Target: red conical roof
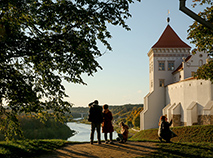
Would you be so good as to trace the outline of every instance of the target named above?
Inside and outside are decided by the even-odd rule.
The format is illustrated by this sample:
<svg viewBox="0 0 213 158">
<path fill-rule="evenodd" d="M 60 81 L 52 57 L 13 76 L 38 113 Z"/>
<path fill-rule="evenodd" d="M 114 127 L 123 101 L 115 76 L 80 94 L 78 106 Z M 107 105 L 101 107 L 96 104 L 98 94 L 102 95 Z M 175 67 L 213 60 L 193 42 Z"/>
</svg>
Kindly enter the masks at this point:
<svg viewBox="0 0 213 158">
<path fill-rule="evenodd" d="M 153 46 L 152 48 L 191 48 L 190 46 L 183 42 L 175 32 L 170 26 L 171 25 L 168 25 L 159 39 Z"/>
</svg>

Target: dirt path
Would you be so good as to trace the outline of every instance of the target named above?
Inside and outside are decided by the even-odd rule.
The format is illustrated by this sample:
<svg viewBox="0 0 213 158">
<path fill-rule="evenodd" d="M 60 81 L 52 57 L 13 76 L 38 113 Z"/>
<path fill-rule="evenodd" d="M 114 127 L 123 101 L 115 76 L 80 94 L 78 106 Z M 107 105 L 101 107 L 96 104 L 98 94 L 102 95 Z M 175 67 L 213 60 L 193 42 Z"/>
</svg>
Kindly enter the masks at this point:
<svg viewBox="0 0 213 158">
<path fill-rule="evenodd" d="M 49 154 L 40 156 L 39 158 L 128 158 L 141 157 L 146 156 L 153 152 L 157 151 L 156 143 L 150 142 L 130 142 L 130 141 L 124 144 L 123 144 L 116 142 L 113 144 L 105 144 L 103 143 L 99 145 L 96 142 L 92 145 L 88 143 L 78 144 L 69 144 L 62 148 L 50 153 Z"/>
</svg>

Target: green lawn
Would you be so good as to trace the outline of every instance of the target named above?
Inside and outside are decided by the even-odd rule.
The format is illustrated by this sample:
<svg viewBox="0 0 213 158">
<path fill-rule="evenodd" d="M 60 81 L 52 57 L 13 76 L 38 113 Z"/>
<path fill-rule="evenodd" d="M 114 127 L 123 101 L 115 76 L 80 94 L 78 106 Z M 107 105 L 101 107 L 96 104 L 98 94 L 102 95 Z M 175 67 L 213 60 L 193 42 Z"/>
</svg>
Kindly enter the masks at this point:
<svg viewBox="0 0 213 158">
<path fill-rule="evenodd" d="M 55 149 L 59 148 L 68 142 L 64 140 L 20 140 L 22 141 L 10 142 L 0 141 L 0 158 L 17 158 L 21 157 L 24 158 L 28 158 L 33 155 L 33 156 L 40 155 L 49 151 L 55 150 Z"/>
<path fill-rule="evenodd" d="M 171 140 L 174 143 L 160 143 L 157 136 L 157 129 L 145 130 L 139 132 L 130 138 L 129 141 L 151 141 L 157 143 L 158 151 L 150 154 L 149 158 L 153 157 L 162 158 L 183 158 L 187 157 L 192 158 L 213 158 L 213 125 L 206 126 L 202 126 L 180 127 L 172 128 L 173 131 L 179 135 Z M 54 139 L 56 140 L 25 140 L 13 142 L 9 142 L 1 141 L 0 144 L 0 158 L 28 158 L 33 155 L 34 156 L 40 155 L 54 150 L 63 146 L 68 143 L 78 143 L 76 142 L 67 142 L 69 141 Z"/>
<path fill-rule="evenodd" d="M 193 158 L 213 158 L 213 125 L 206 125 L 200 126 L 196 125 L 198 126 L 178 127 L 172 128 L 172 130 L 179 136 L 171 139 L 172 143 L 160 143 L 158 139 L 157 133 L 158 129 L 153 129 L 141 131 L 136 134 L 132 137 L 131 136 L 130 140 L 135 141 L 151 141 L 156 142 L 158 147 L 159 147 L 158 152 L 152 153 L 153 154 L 147 157 L 166 158 L 186 158 L 184 157 Z"/>
<path fill-rule="evenodd" d="M 156 145 L 159 147 L 158 152 L 152 153 L 153 154 L 147 157 L 151 158 L 153 157 L 158 158 L 196 158 L 212 158 L 213 156 L 213 143 L 189 143 L 185 142 L 187 143 L 160 143 Z"/>
</svg>

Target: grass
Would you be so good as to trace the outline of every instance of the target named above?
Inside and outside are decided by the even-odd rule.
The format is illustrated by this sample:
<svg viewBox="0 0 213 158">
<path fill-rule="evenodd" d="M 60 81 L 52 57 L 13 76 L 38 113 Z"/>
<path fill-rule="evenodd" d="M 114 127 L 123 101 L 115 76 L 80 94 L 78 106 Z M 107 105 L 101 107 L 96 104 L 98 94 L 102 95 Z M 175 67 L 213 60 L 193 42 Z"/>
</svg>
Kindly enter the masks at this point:
<svg viewBox="0 0 213 158">
<path fill-rule="evenodd" d="M 197 143 L 204 142 L 208 142 L 213 143 L 213 125 L 205 125 L 199 126 L 201 125 L 196 125 L 194 126 L 176 127 L 171 128 L 178 136 L 179 137 L 172 138 L 171 141 L 176 142 L 199 142 Z M 150 140 L 148 141 L 152 140 L 157 141 L 158 139 L 158 137 L 157 132 L 158 134 L 158 129 L 150 129 L 148 130 L 144 130 L 139 132 L 130 138 L 130 140 L 137 141 L 146 140 L 144 141 Z"/>
<path fill-rule="evenodd" d="M 158 152 L 155 152 L 153 153 L 149 156 L 147 157 L 164 158 L 186 158 L 186 157 L 190 158 L 194 157 L 195 158 L 212 158 L 213 156 L 213 144 L 204 142 L 202 143 L 192 143 L 187 142 L 183 143 L 160 143 L 156 145 L 159 147 Z"/>
<path fill-rule="evenodd" d="M 32 155 L 35 156 L 35 157 L 48 152 L 51 151 L 52 151 L 63 146 L 68 142 L 64 140 L 19 140 L 21 141 L 11 142 L 0 141 L 0 157 L 3 158 L 21 158 L 19 157 L 25 158 L 32 157 Z"/>
<path fill-rule="evenodd" d="M 130 140 L 135 141 L 149 141 L 156 142 L 158 147 L 158 152 L 154 152 L 149 156 L 147 157 L 166 158 L 183 158 L 187 157 L 206 158 L 212 158 L 213 156 L 213 125 L 205 125 L 201 126 L 197 125 L 198 126 L 178 127 L 170 128 L 179 136 L 171 139 L 172 143 L 160 143 L 158 139 L 157 133 L 158 129 L 156 129 L 144 130 L 139 132 L 132 137 L 131 136 Z"/>
<path fill-rule="evenodd" d="M 200 126 L 180 127 L 176 127 L 171 129 L 179 136 L 171 139 L 172 143 L 160 143 L 157 136 L 157 129 L 144 130 L 137 133 L 128 140 L 130 141 L 149 141 L 157 143 L 158 151 L 151 153 L 152 154 L 146 157 L 150 158 L 154 157 L 159 158 L 183 158 L 187 157 L 206 158 L 213 158 L 213 125 L 208 125 L 206 126 Z M 4 141 L 0 142 L 0 158 L 27 158 L 32 156 L 36 157 L 43 154 L 50 152 L 65 145 L 69 143 L 80 143 L 78 142 L 70 142 L 63 140 L 22 140 L 14 142 L 6 142 Z"/>
</svg>

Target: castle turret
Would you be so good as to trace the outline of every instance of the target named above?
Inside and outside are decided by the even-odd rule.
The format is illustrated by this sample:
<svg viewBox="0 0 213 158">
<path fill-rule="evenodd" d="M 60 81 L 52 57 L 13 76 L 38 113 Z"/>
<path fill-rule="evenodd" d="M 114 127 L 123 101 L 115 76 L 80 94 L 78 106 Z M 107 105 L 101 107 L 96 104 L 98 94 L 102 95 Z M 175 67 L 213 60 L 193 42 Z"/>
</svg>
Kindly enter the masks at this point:
<svg viewBox="0 0 213 158">
<path fill-rule="evenodd" d="M 172 83 L 173 79 L 172 72 L 179 66 L 182 61 L 182 57 L 186 58 L 190 55 L 190 51 L 191 47 L 182 41 L 168 23 L 166 28 L 162 34 L 159 39 L 152 47 L 148 53 L 149 61 L 149 81 L 150 89 L 148 94 L 144 98 L 144 109 L 141 113 L 141 130 L 153 128 L 157 128 L 159 119 L 162 114 L 162 110 L 165 106 L 166 102 L 165 101 L 165 86 Z"/>
</svg>

